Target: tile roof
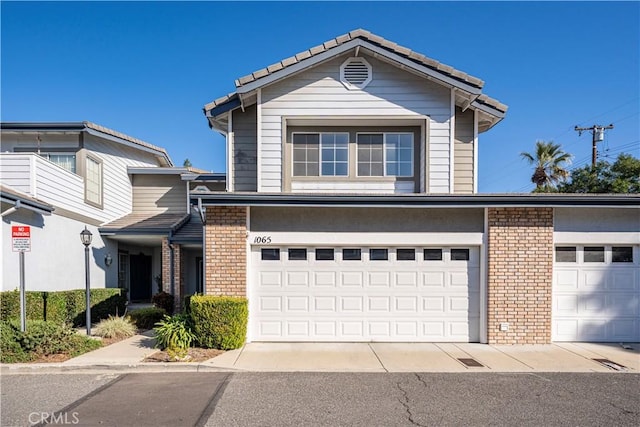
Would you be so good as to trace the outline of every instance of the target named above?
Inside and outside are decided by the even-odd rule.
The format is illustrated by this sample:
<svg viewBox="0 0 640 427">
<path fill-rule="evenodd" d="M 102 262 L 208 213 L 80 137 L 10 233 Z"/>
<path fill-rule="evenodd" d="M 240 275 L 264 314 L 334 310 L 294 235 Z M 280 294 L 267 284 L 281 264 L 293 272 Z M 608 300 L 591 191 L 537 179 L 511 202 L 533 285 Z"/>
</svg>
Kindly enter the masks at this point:
<svg viewBox="0 0 640 427">
<path fill-rule="evenodd" d="M 122 139 L 140 146 L 154 150 L 164 154 L 169 160 L 169 156 L 167 152 L 164 148 L 157 146 L 136 138 L 127 135 L 122 133 L 100 125 L 87 121 L 83 121 L 83 123 L 86 127 L 97 131 L 103 133 Z"/>
<path fill-rule="evenodd" d="M 203 224 L 200 215 L 198 211 L 192 208 L 190 219 L 176 231 L 171 239 L 172 242 L 194 242 L 201 243 L 203 235 Z"/>
<path fill-rule="evenodd" d="M 406 48 L 363 29 L 357 29 L 302 52 L 237 79 L 234 84 L 238 88 L 296 64 L 321 53 L 325 52 L 356 39 L 362 39 L 400 56 L 417 64 L 427 67 L 463 83 L 481 89 L 485 83 L 480 79 Z M 205 105 L 205 112 L 238 98 L 237 93 L 230 93 Z M 507 106 L 483 94 L 478 100 L 481 103 L 506 113 Z"/>
</svg>

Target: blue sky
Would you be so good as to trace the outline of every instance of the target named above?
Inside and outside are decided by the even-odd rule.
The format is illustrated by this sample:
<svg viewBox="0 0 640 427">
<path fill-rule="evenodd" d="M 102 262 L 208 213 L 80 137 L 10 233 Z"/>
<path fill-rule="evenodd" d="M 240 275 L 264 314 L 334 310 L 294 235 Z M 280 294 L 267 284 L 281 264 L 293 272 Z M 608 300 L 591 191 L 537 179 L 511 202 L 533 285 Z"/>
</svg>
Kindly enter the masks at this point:
<svg viewBox="0 0 640 427">
<path fill-rule="evenodd" d="M 209 129 L 201 110 L 205 103 L 233 91 L 235 79 L 354 29 L 363 28 L 486 81 L 484 92 L 510 106 L 505 120 L 479 138 L 479 192 L 529 192 L 531 169 L 520 157 L 519 152 L 532 150 L 536 140 L 553 140 L 574 155 L 574 165 L 581 166 L 590 163 L 591 135 L 574 132 L 574 125 L 615 124 L 598 150 L 613 159 L 622 151 L 640 157 L 640 2 L 395 2 L 262 2 L 194 2 L 19 3 L 1 2 L 1 120 L 6 121 L 92 121 L 166 148 L 178 166 L 188 157 L 195 166 L 218 172 L 225 170 L 223 138 Z"/>
</svg>

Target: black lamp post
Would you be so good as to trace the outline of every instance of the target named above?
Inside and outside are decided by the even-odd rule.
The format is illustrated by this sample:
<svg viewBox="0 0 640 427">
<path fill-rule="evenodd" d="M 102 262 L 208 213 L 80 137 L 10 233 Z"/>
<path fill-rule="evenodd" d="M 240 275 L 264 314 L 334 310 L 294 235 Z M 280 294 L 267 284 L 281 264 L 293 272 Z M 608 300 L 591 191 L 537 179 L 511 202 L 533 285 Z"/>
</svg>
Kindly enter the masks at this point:
<svg viewBox="0 0 640 427">
<path fill-rule="evenodd" d="M 87 336 L 91 336 L 91 323 L 90 300 L 90 282 L 89 259 L 89 246 L 92 240 L 92 234 L 85 225 L 85 229 L 80 233 L 81 242 L 85 247 L 85 254 L 86 288 L 86 326 Z"/>
</svg>

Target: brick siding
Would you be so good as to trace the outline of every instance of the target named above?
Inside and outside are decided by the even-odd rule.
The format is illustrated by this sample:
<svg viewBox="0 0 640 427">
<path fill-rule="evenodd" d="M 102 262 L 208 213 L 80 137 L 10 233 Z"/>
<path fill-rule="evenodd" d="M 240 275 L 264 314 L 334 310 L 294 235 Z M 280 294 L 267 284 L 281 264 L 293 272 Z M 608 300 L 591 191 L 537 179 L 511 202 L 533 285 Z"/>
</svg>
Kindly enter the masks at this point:
<svg viewBox="0 0 640 427">
<path fill-rule="evenodd" d="M 487 284 L 488 298 L 488 343 L 493 344 L 545 344 L 551 342 L 552 284 L 553 272 L 553 208 L 488 208 L 488 280 Z M 500 325 L 503 321 L 509 323 L 509 331 L 500 331 Z"/>
<path fill-rule="evenodd" d="M 221 206 L 219 207 L 207 207 L 206 213 L 205 240 L 206 265 L 205 272 L 205 295 L 246 296 L 246 270 L 247 266 L 246 247 L 247 230 L 246 223 L 246 207 L 235 207 Z"/>
</svg>

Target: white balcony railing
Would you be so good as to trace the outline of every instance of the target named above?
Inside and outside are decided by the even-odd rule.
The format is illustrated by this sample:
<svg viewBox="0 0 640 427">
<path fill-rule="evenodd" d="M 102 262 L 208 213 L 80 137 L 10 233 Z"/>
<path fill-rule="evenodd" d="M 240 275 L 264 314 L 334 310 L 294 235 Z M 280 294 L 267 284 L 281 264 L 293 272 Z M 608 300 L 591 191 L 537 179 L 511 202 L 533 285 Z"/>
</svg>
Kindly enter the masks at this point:
<svg viewBox="0 0 640 427">
<path fill-rule="evenodd" d="M 86 204 L 84 200 L 84 179 L 80 176 L 73 173 L 45 159 L 34 153 L 0 153 L 0 181 L 4 184 L 38 199 L 51 204 L 55 207 L 62 208 L 98 220 L 103 220 L 104 212 Z"/>
</svg>

